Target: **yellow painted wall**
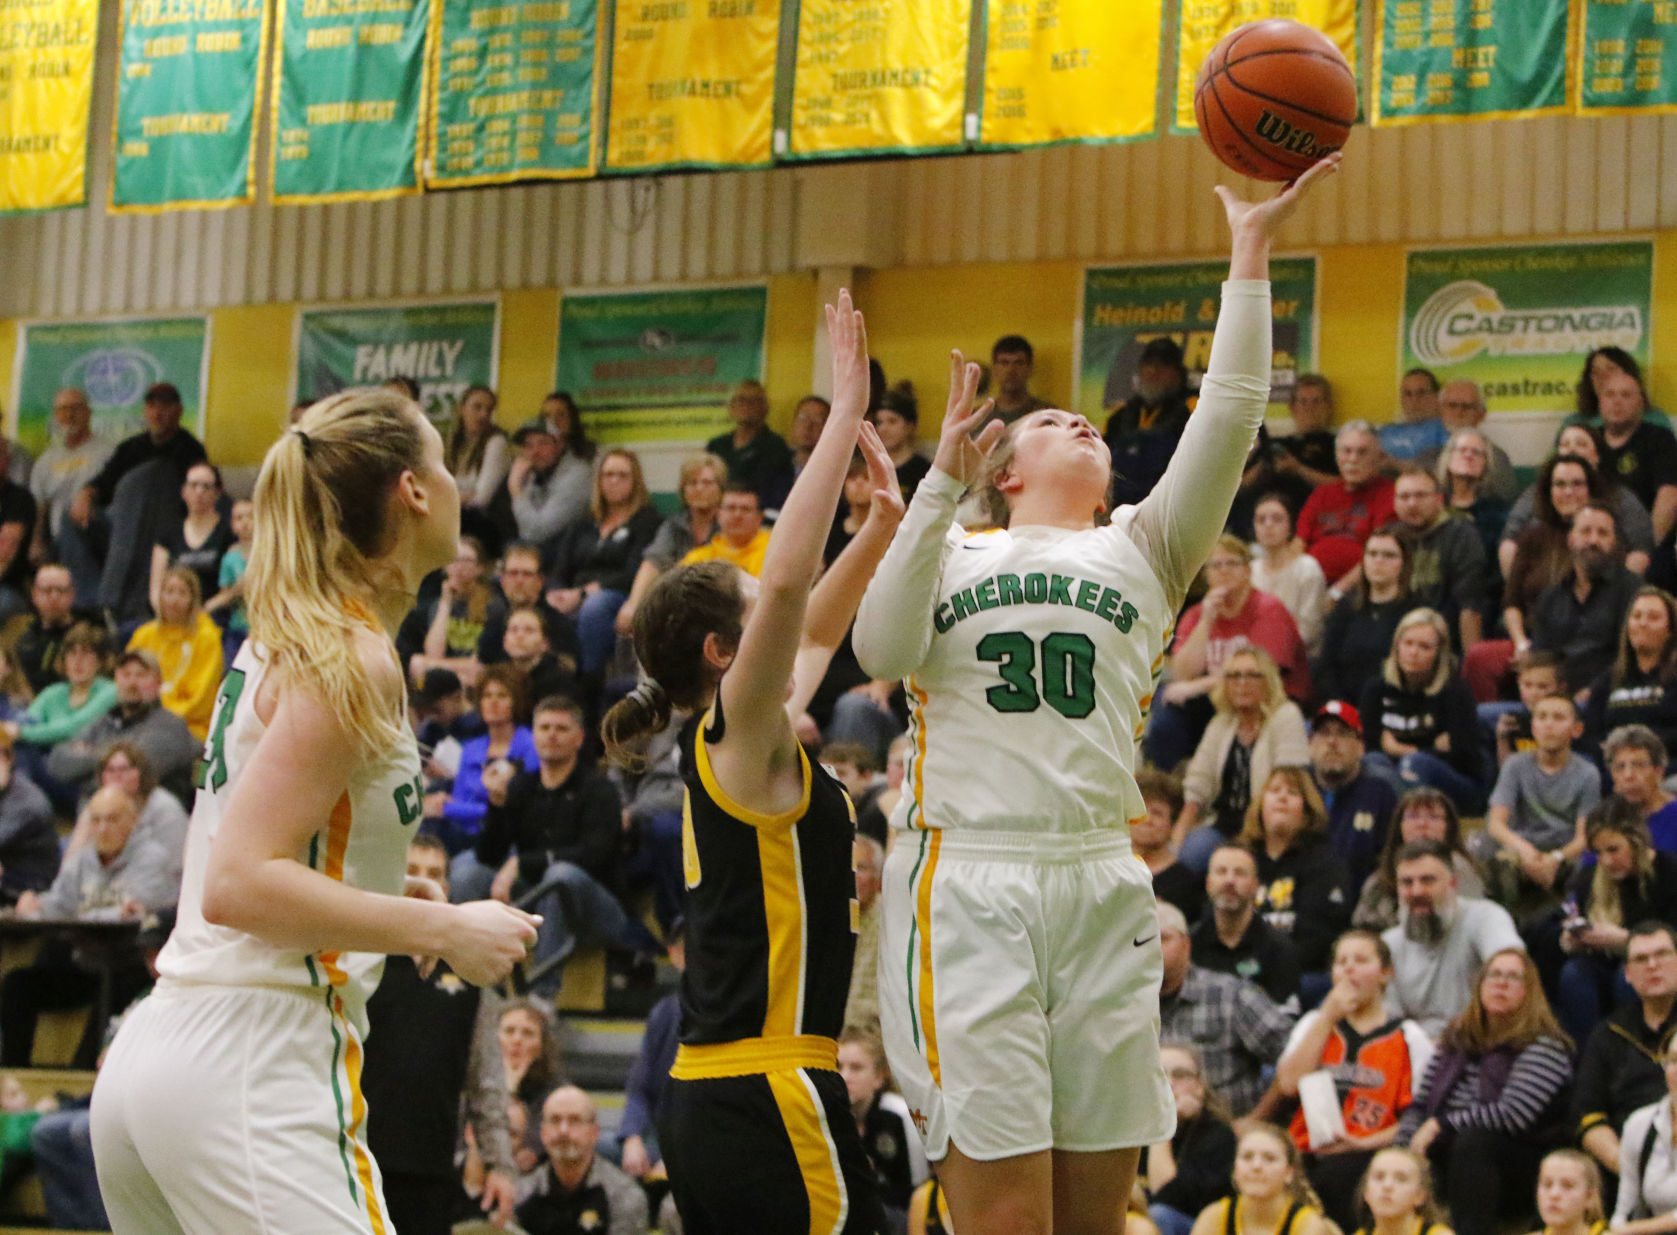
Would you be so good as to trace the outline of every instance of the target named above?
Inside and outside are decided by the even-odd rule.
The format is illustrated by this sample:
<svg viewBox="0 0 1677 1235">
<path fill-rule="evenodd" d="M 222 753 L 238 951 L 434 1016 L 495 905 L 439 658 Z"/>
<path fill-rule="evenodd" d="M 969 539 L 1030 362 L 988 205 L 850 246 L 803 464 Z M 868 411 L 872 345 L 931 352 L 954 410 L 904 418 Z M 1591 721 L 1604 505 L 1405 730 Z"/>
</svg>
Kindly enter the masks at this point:
<svg viewBox="0 0 1677 1235">
<path fill-rule="evenodd" d="M 858 272 L 855 293 L 868 318 L 870 343 L 891 381 L 913 380 L 921 403 L 921 437 L 934 439 L 942 417 L 950 347 L 987 361 L 991 344 L 1003 333 L 1023 333 L 1036 347 L 1035 391 L 1056 404 L 1069 402 L 1073 385 L 1074 344 L 1082 266 L 1071 262 L 926 267 Z M 1384 423 L 1396 413 L 1399 315 L 1405 257 L 1402 245 L 1328 248 L 1320 251 L 1319 364 L 1335 384 L 1342 419 L 1353 415 Z M 206 445 L 217 460 L 231 466 L 256 464 L 283 422 L 290 392 L 293 303 L 213 309 Z M 534 413 L 555 379 L 560 289 L 511 290 L 503 294 L 499 421 L 510 430 Z M 820 307 L 814 273 L 792 273 L 769 279 L 766 374 L 774 424 L 784 431 L 797 400 L 810 390 Z M 1655 236 L 1652 394 L 1657 405 L 1677 407 L 1677 309 L 1661 312 L 1677 285 L 1677 230 Z M 19 333 L 15 322 L 0 320 L 0 375 L 9 390 Z"/>
</svg>

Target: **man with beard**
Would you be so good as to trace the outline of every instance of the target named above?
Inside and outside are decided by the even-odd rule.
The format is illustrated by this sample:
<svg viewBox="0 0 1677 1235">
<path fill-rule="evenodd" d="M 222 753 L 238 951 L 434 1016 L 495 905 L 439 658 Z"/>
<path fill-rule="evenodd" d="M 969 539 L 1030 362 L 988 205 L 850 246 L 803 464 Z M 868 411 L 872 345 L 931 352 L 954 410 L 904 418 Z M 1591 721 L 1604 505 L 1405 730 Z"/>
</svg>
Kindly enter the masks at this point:
<svg viewBox="0 0 1677 1235">
<path fill-rule="evenodd" d="M 1491 901 L 1459 895 L 1449 849 L 1439 841 L 1420 840 L 1406 843 L 1397 852 L 1396 873 L 1400 910 L 1399 925 L 1381 934 L 1393 957 L 1394 976 L 1386 998 L 1394 1014 L 1417 1020 L 1436 1041 L 1448 1023 L 1468 1005 L 1480 969 L 1490 956 L 1507 949 L 1525 950 L 1509 912 Z"/>
<path fill-rule="evenodd" d="M 522 1188 L 525 1197 L 516 1209 L 517 1224 L 530 1235 L 646 1235 L 648 1228 L 648 1203 L 638 1183 L 595 1153 L 599 1130 L 596 1109 L 586 1093 L 573 1085 L 555 1089 L 543 1103 L 540 1137 L 548 1156 L 547 1164 Z"/>
<path fill-rule="evenodd" d="M 1187 400 L 1187 374 L 1181 347 L 1170 338 L 1162 335 L 1148 342 L 1140 355 L 1133 395 L 1110 414 L 1104 435 L 1111 452 L 1114 481 L 1113 509 L 1145 499 L 1163 475 L 1187 422 L 1190 410 Z"/>
<path fill-rule="evenodd" d="M 1339 700 L 1331 700 L 1315 712 L 1309 742 L 1311 772 L 1328 810 L 1328 837 L 1332 847 L 1346 867 L 1354 888 L 1360 888 L 1377 866 L 1399 795 L 1391 780 L 1364 772 L 1363 726 L 1355 706 Z"/>
<path fill-rule="evenodd" d="M 1259 985 L 1284 1011 L 1297 1012 L 1301 969 L 1298 952 L 1292 940 L 1274 928 L 1255 909 L 1260 884 L 1256 857 L 1250 849 L 1240 844 L 1223 844 L 1212 853 L 1205 883 L 1210 909 L 1190 931 L 1192 963 L 1207 970 L 1231 974 Z"/>
<path fill-rule="evenodd" d="M 1564 679 L 1575 684 L 1592 682 L 1614 662 L 1625 616 L 1642 581 L 1624 567 L 1617 541 L 1615 516 L 1608 505 L 1592 501 L 1576 513 L 1566 539 L 1572 562 L 1571 573 L 1539 594 L 1528 616 L 1528 628 L 1533 648 L 1556 651 L 1565 658 Z"/>
</svg>

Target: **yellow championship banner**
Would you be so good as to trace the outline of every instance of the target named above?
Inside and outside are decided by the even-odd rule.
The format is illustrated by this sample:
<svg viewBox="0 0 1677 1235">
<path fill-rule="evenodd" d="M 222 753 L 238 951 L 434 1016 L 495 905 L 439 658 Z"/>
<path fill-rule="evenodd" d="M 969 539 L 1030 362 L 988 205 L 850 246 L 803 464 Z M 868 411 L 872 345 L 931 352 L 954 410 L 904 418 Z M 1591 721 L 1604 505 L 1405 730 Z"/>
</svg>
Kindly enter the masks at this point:
<svg viewBox="0 0 1677 1235">
<path fill-rule="evenodd" d="M 616 6 L 612 45 L 612 65 L 606 162 L 607 170 L 644 172 L 676 168 L 723 168 L 763 166 L 771 162 L 775 74 L 779 35 L 779 0 L 626 0 Z"/>
<path fill-rule="evenodd" d="M 799 10 L 789 158 L 922 153 L 962 148 L 972 0 L 802 0 Z"/>
<path fill-rule="evenodd" d="M 1327 34 L 1345 56 L 1354 77 L 1359 76 L 1359 17 L 1357 0 L 1181 0 L 1177 61 L 1177 89 L 1172 131 L 1179 133 L 1198 132 L 1194 112 L 1194 89 L 1197 73 L 1206 56 L 1226 34 L 1247 23 L 1272 18 L 1289 18 Z"/>
<path fill-rule="evenodd" d="M 1117 141 L 1152 135 L 1156 123 L 1162 0 L 1132 0 L 1126 5 L 1098 5 L 1069 0 L 989 0 L 986 16 L 986 49 L 982 109 L 978 139 L 979 146 L 1008 148 L 1069 142 Z"/>
<path fill-rule="evenodd" d="M 98 0 L 0 0 L 0 212 L 36 210 L 81 205 L 86 199 L 85 174 L 99 8 Z"/>
</svg>

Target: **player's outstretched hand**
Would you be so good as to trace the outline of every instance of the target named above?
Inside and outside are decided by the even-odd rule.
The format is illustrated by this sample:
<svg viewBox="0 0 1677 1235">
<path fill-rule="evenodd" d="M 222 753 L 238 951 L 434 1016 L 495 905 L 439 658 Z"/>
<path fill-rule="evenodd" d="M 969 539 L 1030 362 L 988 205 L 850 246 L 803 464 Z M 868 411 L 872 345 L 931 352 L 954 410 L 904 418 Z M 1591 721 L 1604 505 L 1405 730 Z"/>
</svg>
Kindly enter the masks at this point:
<svg viewBox="0 0 1677 1235">
<path fill-rule="evenodd" d="M 868 466 L 869 482 L 873 489 L 868 518 L 869 522 L 889 523 L 893 530 L 904 514 L 906 507 L 893 463 L 873 425 L 864 421 L 860 427 L 858 443 Z"/>
<path fill-rule="evenodd" d="M 455 917 L 451 926 L 449 946 L 441 954 L 457 975 L 477 986 L 491 986 L 503 980 L 534 943 L 541 918 L 493 900 L 469 902 L 455 907 Z"/>
<path fill-rule="evenodd" d="M 855 424 L 866 412 L 870 391 L 870 375 L 865 324 L 862 313 L 854 308 L 848 289 L 840 289 L 837 306 L 827 305 L 826 310 L 833 371 L 833 397 L 827 425 L 847 426 Z"/>
<path fill-rule="evenodd" d="M 977 391 L 982 371 L 977 363 L 966 361 L 959 349 L 951 351 L 949 396 L 933 465 L 969 487 L 978 480 L 984 459 L 1004 431 L 1006 427 L 999 421 L 986 424 L 975 439 L 972 435 L 994 406 L 993 398 L 978 402 Z"/>
<path fill-rule="evenodd" d="M 1215 189 L 1224 206 L 1231 230 L 1238 231 L 1243 228 L 1254 228 L 1266 237 L 1273 236 L 1280 226 L 1295 210 L 1300 202 L 1314 187 L 1337 173 L 1343 158 L 1342 152 L 1336 151 L 1317 162 L 1297 179 L 1288 183 L 1274 197 L 1253 203 L 1242 199 L 1229 187 L 1219 184 Z"/>
</svg>

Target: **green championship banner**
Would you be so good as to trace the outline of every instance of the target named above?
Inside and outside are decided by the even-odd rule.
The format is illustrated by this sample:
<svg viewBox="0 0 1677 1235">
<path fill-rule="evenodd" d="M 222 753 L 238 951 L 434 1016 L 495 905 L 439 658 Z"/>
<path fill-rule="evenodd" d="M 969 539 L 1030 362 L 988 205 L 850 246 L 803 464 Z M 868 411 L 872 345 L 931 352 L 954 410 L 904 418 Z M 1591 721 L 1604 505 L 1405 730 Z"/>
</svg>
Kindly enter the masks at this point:
<svg viewBox="0 0 1677 1235">
<path fill-rule="evenodd" d="M 79 205 L 84 203 L 88 137 L 100 0 L 0 0 L 0 212 L 35 210 Z"/>
<path fill-rule="evenodd" d="M 17 437 L 36 454 L 49 443 L 53 400 L 57 391 L 70 386 L 84 390 L 92 410 L 94 431 L 114 442 L 141 429 L 144 393 L 155 382 L 172 382 L 181 392 L 185 422 L 203 432 L 203 395 L 207 381 L 209 325 L 205 316 L 171 318 L 23 324 L 14 382 L 14 403 L 18 410 Z"/>
<path fill-rule="evenodd" d="M 986 12 L 986 52 L 978 145 L 991 148 L 1011 148 L 1058 143 L 1115 141 L 1151 135 L 1156 124 L 1162 0 L 1134 0 L 1128 5 L 1096 5 L 1048 0 L 990 0 Z"/>
<path fill-rule="evenodd" d="M 1653 248 L 1649 240 L 1411 251 L 1407 258 L 1399 370 L 1424 365 L 1445 381 L 1463 377 L 1479 382 L 1490 411 L 1569 410 L 1586 355 L 1600 346 L 1618 346 L 1648 365 Z"/>
<path fill-rule="evenodd" d="M 605 442 L 702 440 L 727 428 L 726 404 L 738 381 L 762 378 L 768 289 L 757 286 L 670 291 L 565 295 L 561 305 L 556 388 L 569 391 L 584 411 L 595 435 Z"/>
<path fill-rule="evenodd" d="M 420 403 L 434 423 L 451 425 L 456 407 L 468 386 L 479 384 L 494 387 L 497 383 L 499 307 L 497 299 L 459 302 L 306 310 L 299 313 L 296 355 L 295 400 L 312 402 L 349 387 L 381 384 L 395 378 L 410 378 L 420 386 Z"/>
<path fill-rule="evenodd" d="M 1582 63 L 1579 110 L 1587 115 L 1621 112 L 1657 112 L 1677 110 L 1677 5 L 1668 0 L 1583 0 Z"/>
<path fill-rule="evenodd" d="M 1560 112 L 1567 108 L 1570 41 L 1569 0 L 1377 0 L 1373 124 L 1396 125 L 1443 119 L 1486 119 Z"/>
<path fill-rule="evenodd" d="M 274 76 L 270 159 L 273 198 L 276 203 L 375 199 L 417 192 L 422 148 L 420 128 L 431 0 L 278 0 L 279 27 Z"/>
<path fill-rule="evenodd" d="M 1148 341 L 1167 335 L 1181 346 L 1193 389 L 1208 367 L 1222 284 L 1228 277 L 1228 263 L 1218 262 L 1091 268 L 1086 271 L 1080 321 L 1075 399 L 1077 408 L 1098 425 L 1104 423 L 1105 413 L 1125 403 L 1133 393 L 1141 354 Z M 1273 259 L 1270 269 L 1273 324 L 1271 403 L 1288 404 L 1297 375 L 1315 369 L 1317 261 L 1315 256 Z"/>
<path fill-rule="evenodd" d="M 1171 128 L 1174 133 L 1197 133 L 1193 91 L 1203 60 L 1227 34 L 1250 22 L 1274 18 L 1294 19 L 1327 35 L 1343 53 L 1355 76 L 1360 76 L 1358 50 L 1360 17 L 1358 0 L 1179 0 L 1179 26 L 1177 44 L 1176 99 Z"/>
<path fill-rule="evenodd" d="M 229 206 L 255 200 L 253 151 L 260 72 L 265 53 L 266 11 L 264 0 L 122 0 L 111 205 L 114 212 Z"/>
<path fill-rule="evenodd" d="M 853 0 L 800 0 L 788 157 L 809 158 L 874 154 L 918 154 L 962 148 L 972 0 L 920 0 L 916 3 L 857 3 Z M 1051 12 L 1061 0 L 1033 0 L 1032 7 Z"/>
<path fill-rule="evenodd" d="M 432 74 L 434 103 L 429 122 L 428 187 L 461 187 L 530 179 L 573 178 L 592 174 L 596 164 L 598 50 L 598 0 L 529 0 L 487 6 L 474 0 L 435 0 Z"/>
<path fill-rule="evenodd" d="M 771 161 L 776 62 L 781 24 L 778 0 L 639 0 L 614 6 L 607 169 L 642 172 L 676 168 L 728 168 L 765 166 Z"/>
</svg>

